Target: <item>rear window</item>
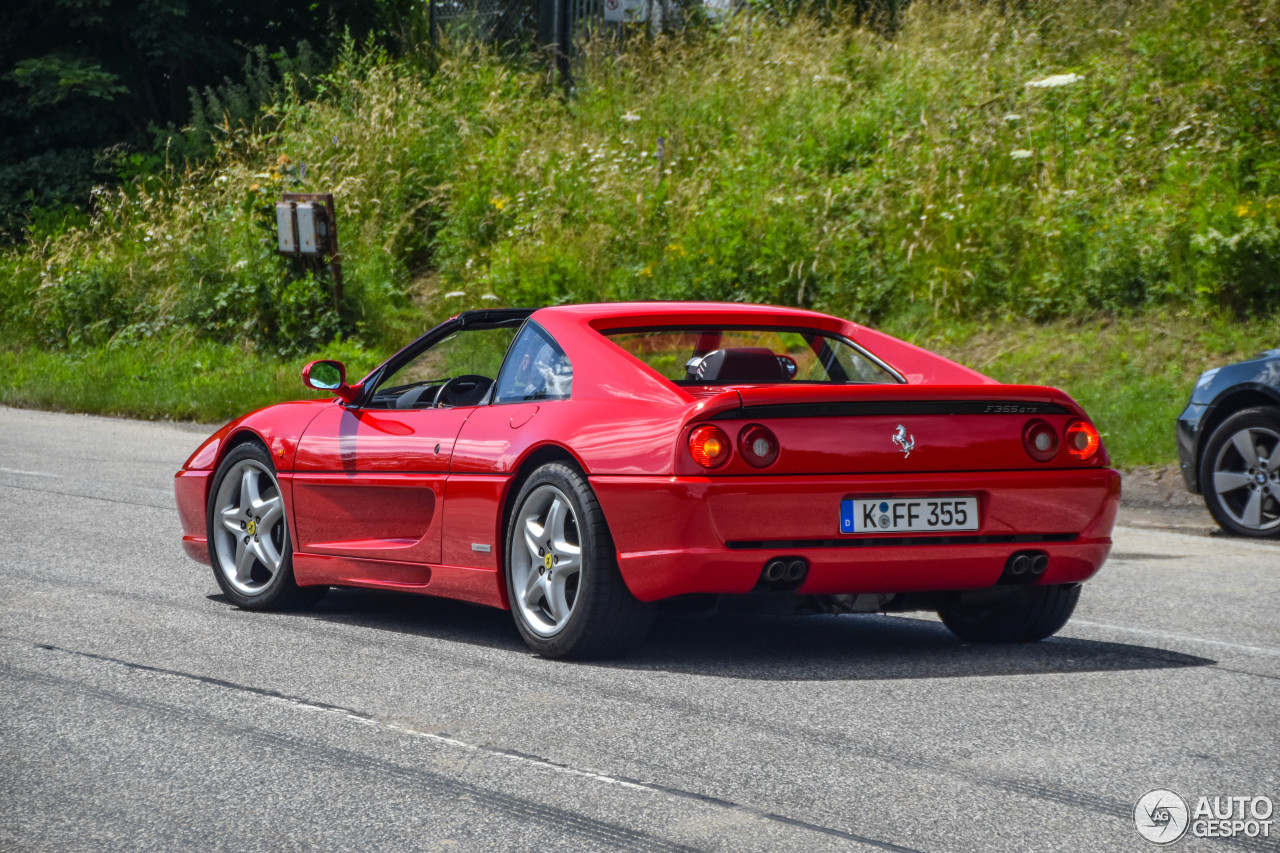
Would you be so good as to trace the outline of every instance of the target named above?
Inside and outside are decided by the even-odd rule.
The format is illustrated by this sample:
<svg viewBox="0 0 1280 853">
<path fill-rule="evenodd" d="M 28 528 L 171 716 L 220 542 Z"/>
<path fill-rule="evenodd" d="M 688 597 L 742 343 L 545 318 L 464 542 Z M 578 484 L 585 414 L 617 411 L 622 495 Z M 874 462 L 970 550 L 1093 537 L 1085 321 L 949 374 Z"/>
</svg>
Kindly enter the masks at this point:
<svg viewBox="0 0 1280 853">
<path fill-rule="evenodd" d="M 775 383 L 880 384 L 903 382 L 892 370 L 856 345 L 843 338 L 815 330 L 742 327 L 677 327 L 607 331 L 603 334 L 623 349 L 678 385 L 759 384 Z"/>
</svg>

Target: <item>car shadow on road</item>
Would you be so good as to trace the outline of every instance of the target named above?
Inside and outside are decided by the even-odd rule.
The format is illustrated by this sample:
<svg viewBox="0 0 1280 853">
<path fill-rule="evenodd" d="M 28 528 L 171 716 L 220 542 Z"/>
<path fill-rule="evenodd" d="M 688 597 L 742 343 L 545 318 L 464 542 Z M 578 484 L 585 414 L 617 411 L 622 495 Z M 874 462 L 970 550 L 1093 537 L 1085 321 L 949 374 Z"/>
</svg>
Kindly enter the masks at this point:
<svg viewBox="0 0 1280 853">
<path fill-rule="evenodd" d="M 390 632 L 459 642 L 479 646 L 522 652 L 528 651 L 516 630 L 509 612 L 455 600 L 399 592 L 350 588 L 333 588 L 317 605 L 283 613 L 302 621 L 322 622 L 379 632 Z M 224 594 L 208 595 L 209 600 L 232 604 Z"/>
<path fill-rule="evenodd" d="M 941 623 L 922 618 L 878 615 L 839 616 L 678 618 L 661 620 L 647 643 L 630 656 L 608 665 L 638 669 L 760 680 L 886 680 L 1060 674 L 1163 669 L 1214 665 L 1214 660 L 1158 648 L 1060 636 L 1033 644 L 968 644 L 957 639 Z"/>
<path fill-rule="evenodd" d="M 976 677 L 1170 669 L 1214 665 L 1216 660 L 1140 645 L 1058 636 L 1038 643 L 1002 645 L 967 644 L 955 638 L 941 623 L 918 617 L 867 615 L 781 617 L 734 613 L 708 616 L 660 615 L 647 640 L 623 659 L 583 663 L 587 666 L 762 680 L 879 680 Z M 350 626 L 366 631 L 404 634 L 532 655 L 520 639 L 507 612 L 444 599 L 370 590 L 334 589 L 317 607 L 294 614 L 301 619 Z"/>
</svg>

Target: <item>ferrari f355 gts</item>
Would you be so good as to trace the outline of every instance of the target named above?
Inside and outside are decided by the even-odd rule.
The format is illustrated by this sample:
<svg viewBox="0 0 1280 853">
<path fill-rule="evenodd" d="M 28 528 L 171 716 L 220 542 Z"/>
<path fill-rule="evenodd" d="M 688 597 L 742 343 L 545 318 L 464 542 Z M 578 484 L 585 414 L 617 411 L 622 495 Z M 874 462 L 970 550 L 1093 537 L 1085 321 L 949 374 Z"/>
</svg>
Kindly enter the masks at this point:
<svg viewBox="0 0 1280 853">
<path fill-rule="evenodd" d="M 509 610 L 531 649 L 548 657 L 600 657 L 620 654 L 644 638 L 656 602 L 692 595 L 801 600 L 835 612 L 936 611 L 956 636 L 974 642 L 1033 642 L 1059 631 L 1109 552 L 1121 485 L 1093 424 L 1077 402 L 1054 388 L 1003 384 L 883 333 L 823 314 L 777 307 L 700 303 L 634 303 L 469 311 L 438 325 L 352 385 L 339 362 L 315 361 L 303 368 L 303 383 L 331 398 L 274 405 L 234 420 L 204 442 L 175 476 L 187 554 L 209 565 L 229 601 L 250 610 L 308 605 L 332 587 L 362 587 L 444 596 Z"/>
</svg>

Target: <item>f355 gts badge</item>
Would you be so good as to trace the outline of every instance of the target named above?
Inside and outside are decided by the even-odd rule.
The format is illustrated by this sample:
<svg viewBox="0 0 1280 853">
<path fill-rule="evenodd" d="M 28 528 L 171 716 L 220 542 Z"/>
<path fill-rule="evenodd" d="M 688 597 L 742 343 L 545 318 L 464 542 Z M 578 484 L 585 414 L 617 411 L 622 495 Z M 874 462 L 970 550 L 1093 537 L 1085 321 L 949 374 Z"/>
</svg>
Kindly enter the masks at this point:
<svg viewBox="0 0 1280 853">
<path fill-rule="evenodd" d="M 904 459 L 909 458 L 910 452 L 915 448 L 914 435 L 908 437 L 905 426 L 900 424 L 897 427 L 892 439 L 893 443 L 904 453 Z"/>
</svg>

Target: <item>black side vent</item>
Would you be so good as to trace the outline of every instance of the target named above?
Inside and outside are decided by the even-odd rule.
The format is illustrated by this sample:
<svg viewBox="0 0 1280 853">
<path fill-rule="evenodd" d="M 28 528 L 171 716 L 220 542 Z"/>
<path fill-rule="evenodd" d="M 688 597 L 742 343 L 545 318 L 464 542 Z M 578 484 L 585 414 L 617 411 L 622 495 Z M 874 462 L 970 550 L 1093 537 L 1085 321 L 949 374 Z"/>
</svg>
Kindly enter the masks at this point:
<svg viewBox="0 0 1280 853">
<path fill-rule="evenodd" d="M 1072 414 L 1070 410 L 1057 404 L 1047 403 L 990 400 L 983 401 L 962 400 L 958 401 L 857 401 L 746 406 L 718 413 L 710 420 L 789 418 L 810 417 L 943 415 L 1005 414 L 1028 415 Z"/>
</svg>

